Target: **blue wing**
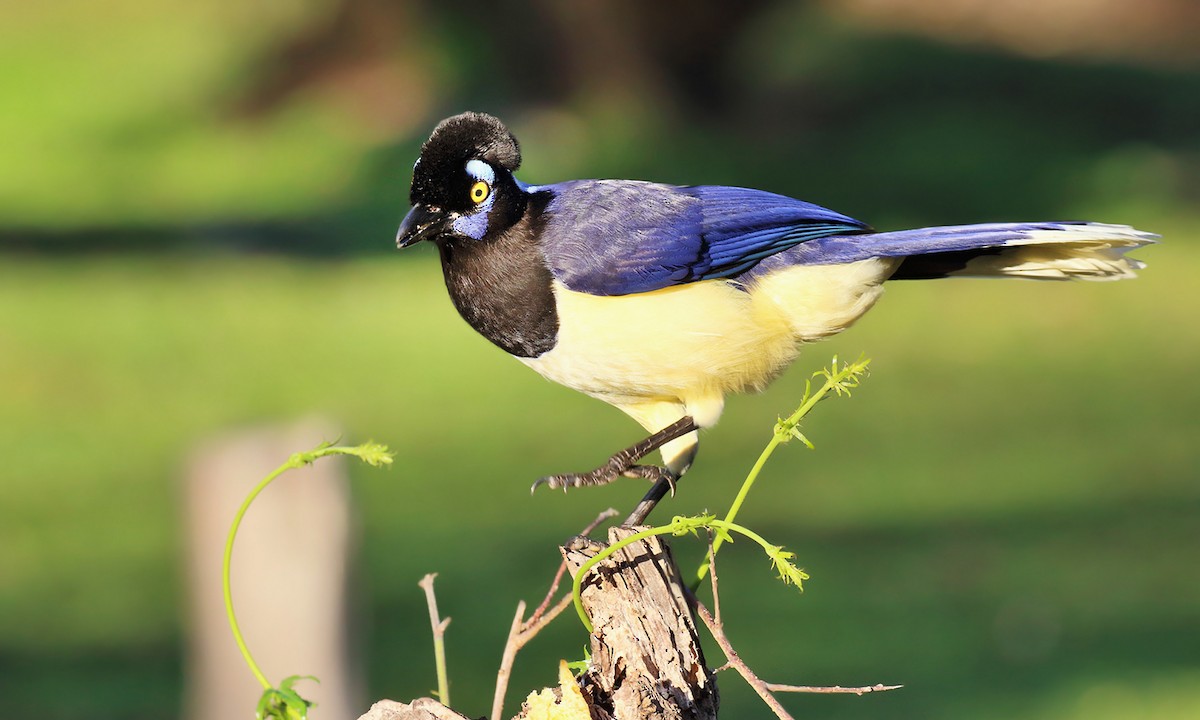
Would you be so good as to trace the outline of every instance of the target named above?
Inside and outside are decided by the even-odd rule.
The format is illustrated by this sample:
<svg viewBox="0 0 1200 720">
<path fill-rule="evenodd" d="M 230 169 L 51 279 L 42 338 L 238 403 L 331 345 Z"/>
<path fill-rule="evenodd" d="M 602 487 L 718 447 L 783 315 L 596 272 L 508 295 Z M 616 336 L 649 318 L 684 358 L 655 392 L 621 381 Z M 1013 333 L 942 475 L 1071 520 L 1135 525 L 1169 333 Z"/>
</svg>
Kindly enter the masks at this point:
<svg viewBox="0 0 1200 720">
<path fill-rule="evenodd" d="M 868 225 L 813 204 L 762 191 L 718 186 L 679 187 L 635 181 L 584 180 L 538 188 L 553 194 L 544 212 L 543 247 L 552 274 L 572 290 L 598 295 L 627 295 L 707 279 L 737 277 L 766 258 L 815 238 L 869 231 Z"/>
</svg>

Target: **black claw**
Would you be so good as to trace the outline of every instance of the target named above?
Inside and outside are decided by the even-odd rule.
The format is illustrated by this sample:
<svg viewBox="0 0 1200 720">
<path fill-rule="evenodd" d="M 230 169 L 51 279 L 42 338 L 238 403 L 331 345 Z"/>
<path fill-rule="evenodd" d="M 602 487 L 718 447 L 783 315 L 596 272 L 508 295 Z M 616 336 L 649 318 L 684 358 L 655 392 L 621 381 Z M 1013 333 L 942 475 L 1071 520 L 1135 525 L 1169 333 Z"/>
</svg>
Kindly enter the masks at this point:
<svg viewBox="0 0 1200 720">
<path fill-rule="evenodd" d="M 544 485 L 552 489 L 562 489 L 565 493 L 568 488 L 584 486 L 588 484 L 584 475 L 572 474 L 565 474 L 563 475 L 553 475 L 540 478 L 533 483 L 530 490 L 531 494 L 536 492 L 537 488 Z"/>
<path fill-rule="evenodd" d="M 541 478 L 535 482 L 531 488 L 531 493 L 541 485 L 546 485 L 553 489 L 563 489 L 564 493 L 568 488 L 587 487 L 607 484 L 620 476 L 623 472 L 609 464 L 586 473 L 554 475 Z"/>
</svg>

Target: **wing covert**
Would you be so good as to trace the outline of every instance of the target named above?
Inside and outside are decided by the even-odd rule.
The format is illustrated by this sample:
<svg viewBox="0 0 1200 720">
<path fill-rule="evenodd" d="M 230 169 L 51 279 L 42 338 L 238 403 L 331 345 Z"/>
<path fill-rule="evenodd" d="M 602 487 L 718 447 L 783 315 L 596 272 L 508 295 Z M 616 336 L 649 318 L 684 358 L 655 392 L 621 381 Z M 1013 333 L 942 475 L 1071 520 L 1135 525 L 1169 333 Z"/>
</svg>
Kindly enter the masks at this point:
<svg viewBox="0 0 1200 720">
<path fill-rule="evenodd" d="M 551 272 L 570 289 L 596 295 L 625 295 L 708 279 L 732 278 L 750 269 L 765 258 L 809 240 L 834 235 L 866 232 L 870 228 L 861 222 L 813 204 L 757 190 L 719 186 L 680 187 L 635 181 L 574 181 L 544 188 L 555 194 L 546 207 L 547 215 L 543 232 L 544 249 Z"/>
</svg>

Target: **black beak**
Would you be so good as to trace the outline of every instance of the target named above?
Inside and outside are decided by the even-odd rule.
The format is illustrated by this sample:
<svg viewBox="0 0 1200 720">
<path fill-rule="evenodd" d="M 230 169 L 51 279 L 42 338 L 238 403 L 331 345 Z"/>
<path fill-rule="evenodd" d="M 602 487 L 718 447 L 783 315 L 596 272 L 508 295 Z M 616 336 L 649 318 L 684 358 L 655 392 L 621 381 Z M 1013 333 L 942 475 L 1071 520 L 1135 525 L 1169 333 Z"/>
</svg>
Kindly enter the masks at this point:
<svg viewBox="0 0 1200 720">
<path fill-rule="evenodd" d="M 442 231 L 449 217 L 441 210 L 418 204 L 413 207 L 403 220 L 398 231 L 396 241 L 397 247 L 402 249 L 423 240 L 430 239 Z"/>
</svg>

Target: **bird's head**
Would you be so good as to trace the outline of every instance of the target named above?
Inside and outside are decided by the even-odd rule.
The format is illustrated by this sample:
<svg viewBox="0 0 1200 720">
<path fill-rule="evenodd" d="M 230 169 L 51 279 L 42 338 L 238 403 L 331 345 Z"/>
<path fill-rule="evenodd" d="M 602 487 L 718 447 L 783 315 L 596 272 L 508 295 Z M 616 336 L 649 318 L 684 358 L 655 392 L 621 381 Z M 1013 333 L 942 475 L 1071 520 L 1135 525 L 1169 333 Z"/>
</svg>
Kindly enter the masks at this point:
<svg viewBox="0 0 1200 720">
<path fill-rule="evenodd" d="M 443 241 L 453 239 L 482 240 L 513 225 L 524 213 L 526 202 L 525 194 L 513 176 L 521 161 L 517 140 L 497 118 L 481 113 L 468 112 L 445 119 L 439 123 L 422 147 L 420 155 L 414 166 L 410 197 L 412 208 L 403 221 L 397 235 L 397 246 L 403 248 L 423 240 Z"/>
</svg>

